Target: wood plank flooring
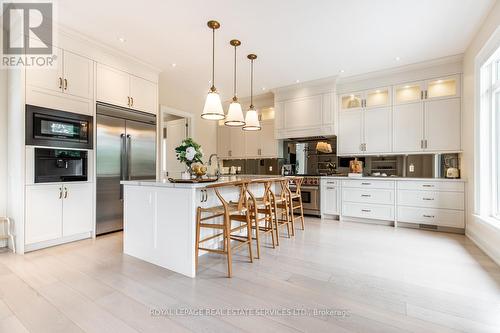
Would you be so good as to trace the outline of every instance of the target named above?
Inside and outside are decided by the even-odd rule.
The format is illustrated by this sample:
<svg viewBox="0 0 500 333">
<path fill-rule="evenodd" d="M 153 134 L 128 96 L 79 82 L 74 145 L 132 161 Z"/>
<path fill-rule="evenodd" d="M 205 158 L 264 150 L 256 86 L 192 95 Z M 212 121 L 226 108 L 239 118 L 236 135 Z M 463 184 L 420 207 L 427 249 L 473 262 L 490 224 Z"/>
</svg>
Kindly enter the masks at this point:
<svg viewBox="0 0 500 333">
<path fill-rule="evenodd" d="M 122 234 L 118 233 L 30 253 L 23 256 L 0 252 L 0 332 L 282 332 L 500 332 L 500 268 L 463 235 L 458 235 L 383 226 L 306 218 L 306 231 L 297 230 L 295 239 L 281 238 L 280 246 L 275 249 L 269 248 L 270 238 L 261 242 L 268 245 L 262 251 L 262 258 L 249 264 L 245 252 L 234 255 L 233 278 L 226 278 L 226 264 L 222 256 L 206 255 L 201 258 L 197 279 L 191 279 L 122 254 Z M 213 314 L 204 316 L 153 314 L 170 309 L 260 309 L 265 310 L 288 309 L 337 309 L 337 316 L 288 315 L 254 316 Z"/>
</svg>

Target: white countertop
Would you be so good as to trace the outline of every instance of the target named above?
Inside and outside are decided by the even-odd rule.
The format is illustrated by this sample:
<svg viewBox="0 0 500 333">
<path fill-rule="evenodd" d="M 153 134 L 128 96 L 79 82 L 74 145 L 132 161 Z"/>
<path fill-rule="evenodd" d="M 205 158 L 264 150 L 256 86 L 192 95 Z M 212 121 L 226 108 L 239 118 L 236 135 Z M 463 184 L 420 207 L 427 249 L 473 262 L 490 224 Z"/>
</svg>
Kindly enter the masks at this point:
<svg viewBox="0 0 500 333">
<path fill-rule="evenodd" d="M 242 180 L 257 179 L 268 178 L 272 178 L 281 177 L 277 175 L 225 175 L 220 177 L 217 181 L 212 182 L 198 183 L 172 183 L 167 180 L 169 179 L 159 180 L 139 180 L 121 181 L 120 183 L 124 185 L 133 186 L 153 186 L 158 187 L 181 188 L 185 188 L 192 189 L 203 188 L 209 185 L 218 184 Z"/>
<path fill-rule="evenodd" d="M 435 181 L 458 182 L 466 182 L 466 179 L 457 179 L 437 178 L 422 178 L 400 177 L 389 177 L 391 176 L 383 177 L 379 176 L 379 177 L 368 176 L 358 177 L 336 176 L 321 176 L 322 179 L 331 179 L 354 180 L 377 180 L 410 181 Z"/>
</svg>

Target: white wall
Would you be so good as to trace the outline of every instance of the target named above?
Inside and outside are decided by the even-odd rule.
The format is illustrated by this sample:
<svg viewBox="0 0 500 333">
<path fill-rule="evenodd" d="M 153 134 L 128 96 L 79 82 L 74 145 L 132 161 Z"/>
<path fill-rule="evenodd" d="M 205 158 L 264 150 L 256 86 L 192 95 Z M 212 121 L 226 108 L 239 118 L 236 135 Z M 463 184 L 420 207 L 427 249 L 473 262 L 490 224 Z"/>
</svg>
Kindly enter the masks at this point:
<svg viewBox="0 0 500 333">
<path fill-rule="evenodd" d="M 7 184 L 7 115 L 7 71 L 3 70 L 0 70 L 0 216 L 6 216 L 6 206 Z"/>
<path fill-rule="evenodd" d="M 484 21 L 478 32 L 471 42 L 464 55 L 463 96 L 464 119 L 463 134 L 463 144 L 464 152 L 462 156 L 462 174 L 468 181 L 468 201 L 466 234 L 472 239 L 500 265 L 500 258 L 500 226 L 496 228 L 475 219 L 473 215 L 474 209 L 474 128 L 475 104 L 475 89 L 474 85 L 475 79 L 475 58 L 491 35 L 500 24 L 500 2 L 496 2 L 491 11 Z"/>
<path fill-rule="evenodd" d="M 217 131 L 216 122 L 202 119 L 201 115 L 204 105 L 205 98 L 208 91 L 208 87 L 206 92 L 200 91 L 184 91 L 179 89 L 175 82 L 171 82 L 167 72 L 162 72 L 159 78 L 159 101 L 160 105 L 164 105 L 172 108 L 193 114 L 192 122 L 191 126 L 193 130 L 193 139 L 201 145 L 204 153 L 204 162 L 213 153 L 217 152 Z"/>
</svg>

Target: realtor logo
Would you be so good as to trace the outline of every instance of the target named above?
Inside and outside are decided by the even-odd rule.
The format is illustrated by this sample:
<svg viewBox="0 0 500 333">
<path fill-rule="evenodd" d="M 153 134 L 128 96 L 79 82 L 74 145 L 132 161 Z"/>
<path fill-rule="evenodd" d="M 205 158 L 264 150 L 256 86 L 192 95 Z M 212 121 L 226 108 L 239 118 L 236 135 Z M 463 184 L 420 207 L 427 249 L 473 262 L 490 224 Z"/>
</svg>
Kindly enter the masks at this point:
<svg viewBox="0 0 500 333">
<path fill-rule="evenodd" d="M 53 4 L 49 2 L 23 3 L 19 2 L 4 2 L 2 6 L 3 12 L 3 30 L 2 37 L 3 41 L 2 67 L 30 66 L 43 67 L 51 67 L 55 58 L 53 54 Z"/>
</svg>

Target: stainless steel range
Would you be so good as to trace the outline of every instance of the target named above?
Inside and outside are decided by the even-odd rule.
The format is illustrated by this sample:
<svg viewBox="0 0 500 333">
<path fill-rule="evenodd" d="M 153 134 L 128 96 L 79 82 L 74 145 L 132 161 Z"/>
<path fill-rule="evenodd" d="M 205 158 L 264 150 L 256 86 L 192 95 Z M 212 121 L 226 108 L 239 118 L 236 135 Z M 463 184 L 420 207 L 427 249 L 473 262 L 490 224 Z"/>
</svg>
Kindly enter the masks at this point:
<svg viewBox="0 0 500 333">
<path fill-rule="evenodd" d="M 304 211 L 304 214 L 316 216 L 321 216 L 320 205 L 321 200 L 320 195 L 320 176 L 314 176 L 304 175 L 304 181 L 301 187 L 301 193 Z M 296 187 L 291 185 L 291 190 L 295 191 Z"/>
</svg>

